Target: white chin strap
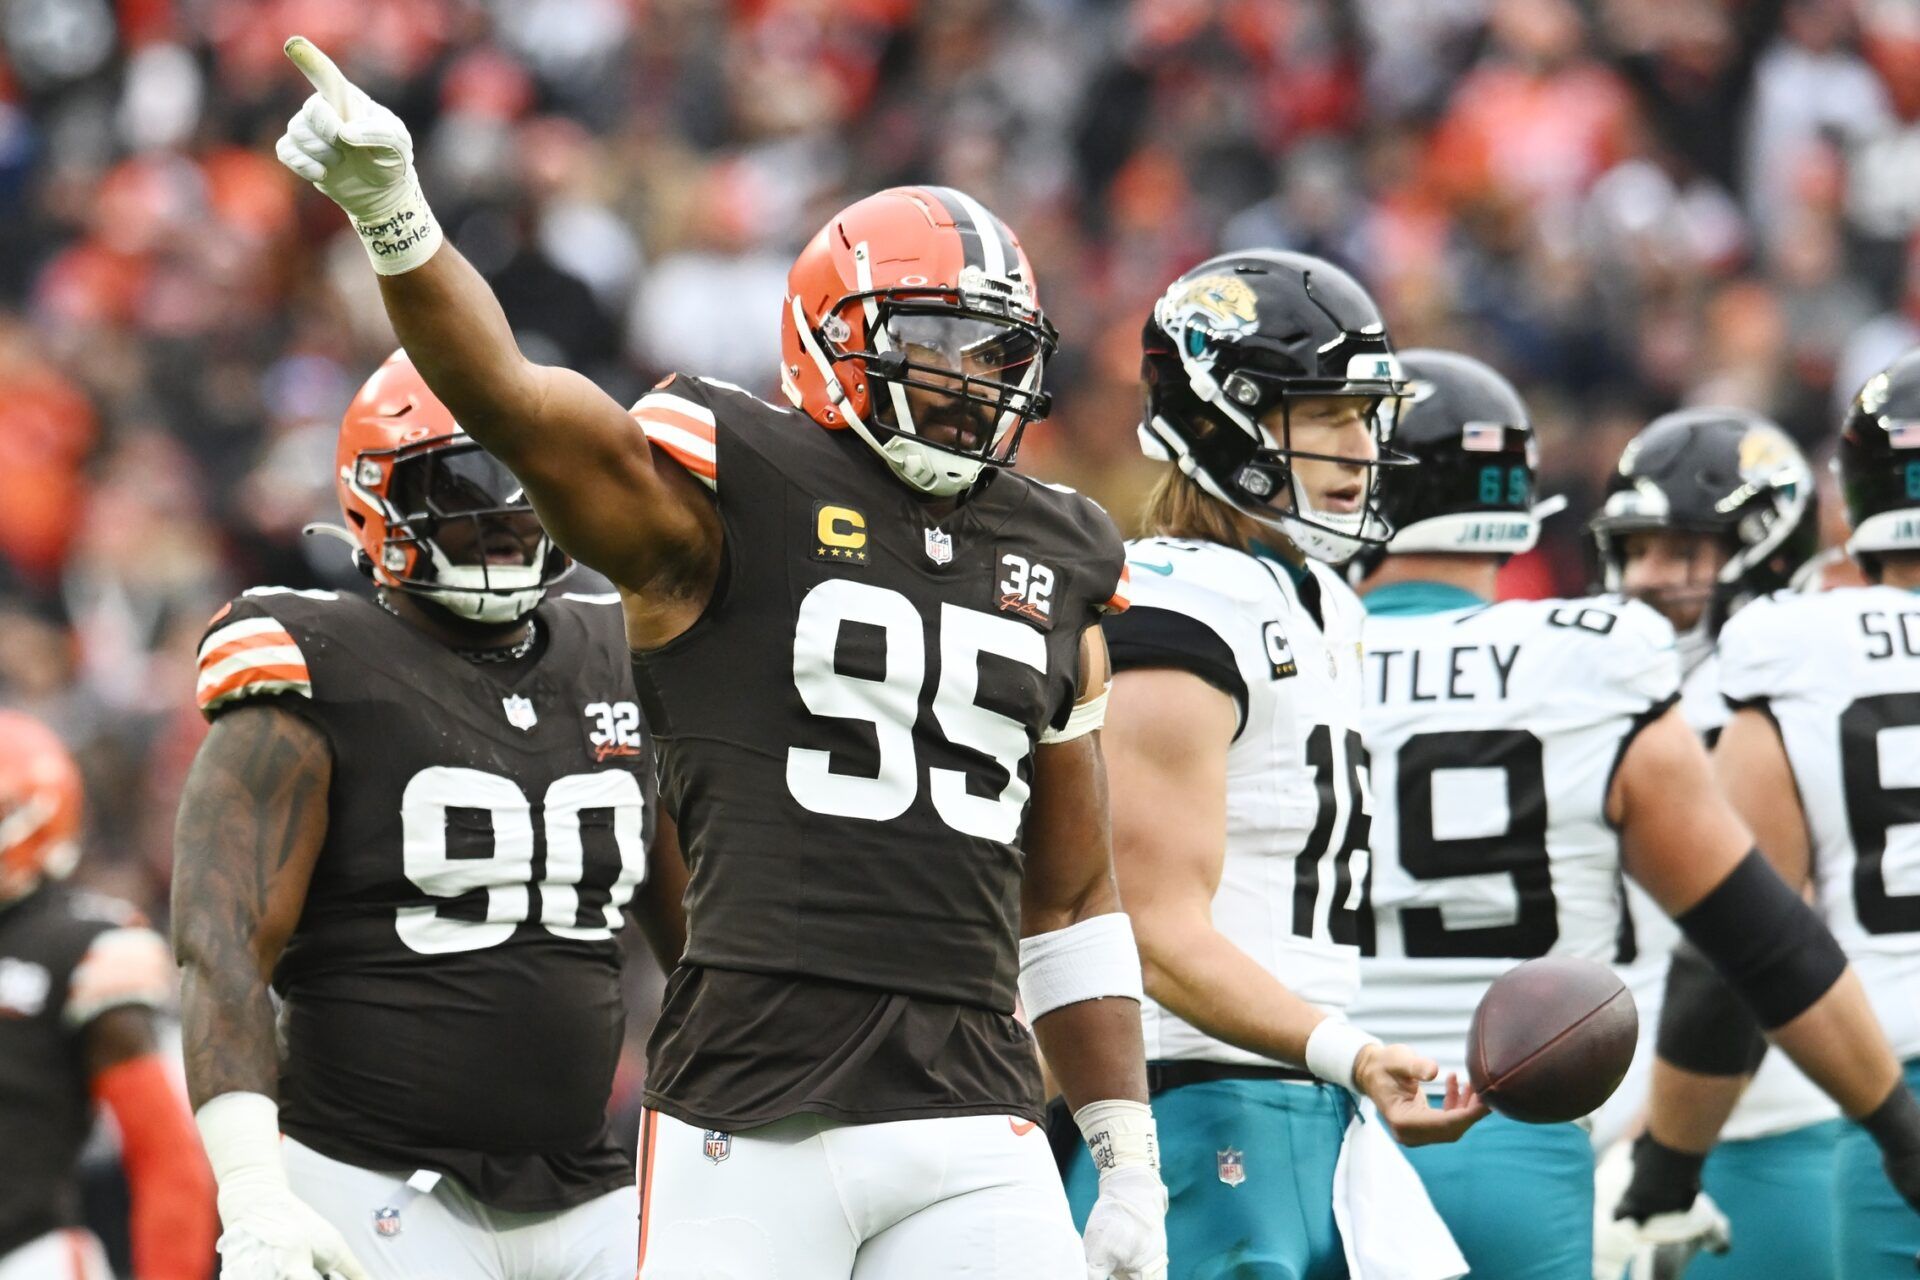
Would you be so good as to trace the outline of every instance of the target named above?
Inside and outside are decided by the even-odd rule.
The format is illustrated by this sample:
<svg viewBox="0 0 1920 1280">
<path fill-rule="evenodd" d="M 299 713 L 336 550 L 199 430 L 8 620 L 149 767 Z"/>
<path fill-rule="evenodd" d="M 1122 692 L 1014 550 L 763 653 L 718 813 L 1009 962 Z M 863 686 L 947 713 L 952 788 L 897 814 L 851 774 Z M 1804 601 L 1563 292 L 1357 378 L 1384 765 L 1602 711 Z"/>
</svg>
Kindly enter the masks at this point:
<svg viewBox="0 0 1920 1280">
<path fill-rule="evenodd" d="M 1323 512 L 1313 506 L 1296 476 L 1290 476 L 1294 507 L 1292 511 L 1276 513 L 1280 526 L 1299 550 L 1313 559 L 1333 565 L 1340 565 L 1351 559 L 1374 539 L 1364 535 L 1385 532 L 1368 510 L 1371 493 L 1371 480 L 1360 510 L 1352 513 Z"/>
<path fill-rule="evenodd" d="M 542 536 L 530 565 L 454 565 L 447 561 L 437 545 L 428 541 L 437 587 L 416 589 L 414 593 L 435 603 L 458 616 L 484 624 L 503 624 L 518 620 L 536 608 L 544 597 L 541 572 L 549 551 L 548 540 Z"/>
</svg>

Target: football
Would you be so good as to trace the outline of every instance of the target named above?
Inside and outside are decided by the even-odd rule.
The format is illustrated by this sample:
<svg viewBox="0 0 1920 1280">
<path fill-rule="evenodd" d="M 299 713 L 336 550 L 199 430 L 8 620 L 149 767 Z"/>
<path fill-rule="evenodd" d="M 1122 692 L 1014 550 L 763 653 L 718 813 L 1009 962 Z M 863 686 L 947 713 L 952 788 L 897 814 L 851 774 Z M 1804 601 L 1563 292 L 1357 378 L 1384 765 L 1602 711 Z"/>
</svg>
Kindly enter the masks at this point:
<svg viewBox="0 0 1920 1280">
<path fill-rule="evenodd" d="M 1525 962 L 1494 981 L 1479 1004 L 1469 1026 L 1467 1048 L 1470 1082 L 1493 1110 L 1518 1121 L 1541 1124 L 1572 1121 L 1595 1110 L 1612 1095 L 1627 1071 L 1636 1045 L 1639 1018 L 1631 993 L 1610 968 L 1576 957 L 1550 956 Z"/>
</svg>

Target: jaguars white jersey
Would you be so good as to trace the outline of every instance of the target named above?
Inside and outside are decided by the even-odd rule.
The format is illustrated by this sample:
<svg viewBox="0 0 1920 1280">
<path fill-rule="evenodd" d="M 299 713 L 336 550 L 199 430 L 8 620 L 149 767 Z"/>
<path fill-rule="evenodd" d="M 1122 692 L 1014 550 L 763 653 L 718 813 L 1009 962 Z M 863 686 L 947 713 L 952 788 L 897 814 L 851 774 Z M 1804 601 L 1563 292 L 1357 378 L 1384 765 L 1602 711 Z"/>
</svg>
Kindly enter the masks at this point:
<svg viewBox="0 0 1920 1280">
<path fill-rule="evenodd" d="M 1221 880 L 1211 906 L 1214 926 L 1298 996 L 1331 1012 L 1346 1008 L 1356 991 L 1368 869 L 1369 804 L 1360 734 L 1362 609 L 1349 587 L 1326 567 L 1308 562 L 1324 626 L 1304 604 L 1288 568 L 1273 560 L 1207 542 L 1152 538 L 1128 544 L 1131 608 L 1108 622 L 1116 668 L 1191 665 L 1171 648 L 1211 649 L 1216 670 L 1206 677 L 1235 695 L 1240 720 L 1227 757 L 1226 846 Z M 1146 1054 L 1149 1060 L 1190 1059 L 1257 1065 L 1268 1060 L 1195 1030 L 1150 999 L 1142 1005 Z"/>
<path fill-rule="evenodd" d="M 1920 1058 L 1920 596 L 1898 588 L 1877 586 L 1804 594 L 1779 593 L 1748 604 L 1721 633 L 1721 691 L 1730 705 L 1764 707 L 1778 726 L 1806 814 L 1817 906 L 1860 976 L 1893 1048 L 1902 1059 Z"/>
<path fill-rule="evenodd" d="M 1623 919 L 1618 835 L 1605 816 L 1606 798 L 1618 763 L 1634 735 L 1675 702 L 1681 681 L 1672 628 L 1644 603 L 1609 598 L 1513 601 L 1426 613 L 1375 612 L 1366 619 L 1366 732 L 1375 801 L 1373 901 L 1378 953 L 1363 962 L 1363 988 L 1352 1017 L 1369 1031 L 1435 1058 L 1445 1071 L 1464 1071 L 1468 1022 L 1490 983 L 1523 960 L 1551 954 L 1575 955 L 1606 964 L 1615 961 Z M 1389 610 L 1384 592 L 1373 603 Z"/>
<path fill-rule="evenodd" d="M 1644 1103 L 1671 953 L 1681 936 L 1678 929 L 1644 890 L 1629 879 L 1625 886 L 1630 923 L 1630 954 L 1619 970 L 1632 992 L 1640 1015 L 1640 1037 L 1633 1066 L 1607 1108 L 1625 1122 L 1636 1116 Z M 1839 1114 L 1837 1106 L 1780 1051 L 1770 1049 L 1721 1133 L 1725 1141 L 1759 1138 L 1831 1119 Z M 1710 649 L 1683 677 L 1680 706 L 1685 720 L 1710 748 L 1731 714 L 1720 691 L 1720 665 L 1717 650 Z"/>
</svg>

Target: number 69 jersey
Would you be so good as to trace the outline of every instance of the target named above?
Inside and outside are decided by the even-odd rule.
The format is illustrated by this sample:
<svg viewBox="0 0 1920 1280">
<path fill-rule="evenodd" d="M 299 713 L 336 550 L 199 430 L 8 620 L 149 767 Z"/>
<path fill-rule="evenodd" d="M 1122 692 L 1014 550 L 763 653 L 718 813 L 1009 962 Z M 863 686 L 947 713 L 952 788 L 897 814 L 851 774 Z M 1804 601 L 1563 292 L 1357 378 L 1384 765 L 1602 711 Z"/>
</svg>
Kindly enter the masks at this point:
<svg viewBox="0 0 1920 1280">
<path fill-rule="evenodd" d="M 1902 1059 L 1920 1058 L 1920 597 L 1899 588 L 1876 586 L 1806 594 L 1778 593 L 1750 603 L 1727 623 L 1720 640 L 1720 689 L 1730 706 L 1762 708 L 1777 725 L 1805 811 L 1816 900 L 1828 926 L 1859 973 L 1892 1047 Z"/>
<path fill-rule="evenodd" d="M 1365 736 L 1371 759 L 1376 815 L 1373 830 L 1376 955 L 1362 961 L 1362 989 L 1353 1020 L 1389 1041 L 1403 1041 L 1449 1070 L 1464 1071 L 1468 1021 L 1489 984 L 1520 961 L 1567 953 L 1603 963 L 1614 961 L 1621 918 L 1621 868 L 1617 833 L 1605 817 L 1606 798 L 1619 763 L 1635 734 L 1676 702 L 1681 678 L 1672 628 L 1646 605 L 1614 598 L 1526 601 L 1424 610 L 1448 589 L 1405 583 L 1368 596 Z"/>
<path fill-rule="evenodd" d="M 1213 923 L 1231 941 L 1302 999 L 1336 1012 L 1353 1000 L 1364 933 L 1369 811 L 1360 738 L 1360 605 L 1344 582 L 1316 563 L 1295 572 L 1277 560 L 1209 542 L 1152 537 L 1128 544 L 1132 609 L 1106 626 L 1114 668 L 1170 668 L 1188 671 L 1232 696 L 1240 715 L 1227 755 L 1226 848 L 1212 907 Z M 1149 999 L 1142 1008 L 1148 1059 L 1267 1064 L 1268 1059 L 1208 1036 Z"/>
<path fill-rule="evenodd" d="M 653 819 L 653 758 L 627 667 L 623 622 L 613 597 L 560 596 L 537 607 L 542 647 L 516 663 L 473 663 L 361 597 L 263 588 L 238 597 L 214 617 L 201 646 L 198 703 L 209 720 L 263 702 L 302 717 L 325 735 L 332 759 L 326 834 L 299 922 L 274 973 L 284 1040 L 280 1118 L 285 1132 L 324 1154 L 365 1168 L 434 1169 L 454 1176 L 486 1204 L 519 1212 L 566 1208 L 633 1181 L 632 1165 L 609 1134 L 605 1113 L 624 1027 L 619 939 L 626 905 L 643 879 Z"/>
</svg>

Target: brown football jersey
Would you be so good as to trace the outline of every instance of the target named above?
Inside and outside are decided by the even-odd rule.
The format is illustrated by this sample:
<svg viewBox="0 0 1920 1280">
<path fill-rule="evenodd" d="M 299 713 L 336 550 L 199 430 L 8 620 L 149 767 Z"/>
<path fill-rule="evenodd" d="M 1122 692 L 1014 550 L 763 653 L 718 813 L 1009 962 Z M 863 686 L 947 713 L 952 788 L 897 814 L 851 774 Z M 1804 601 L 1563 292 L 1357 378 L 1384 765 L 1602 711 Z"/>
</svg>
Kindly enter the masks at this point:
<svg viewBox="0 0 1920 1280">
<path fill-rule="evenodd" d="M 701 619 L 667 646 L 635 656 L 635 682 L 660 743 L 663 801 L 678 820 L 689 869 L 689 945 L 652 1042 L 649 1101 L 686 1122 L 733 1130 L 805 1110 L 857 1121 L 1002 1111 L 1038 1116 L 1038 1069 L 1032 1038 L 1014 1019 L 1024 826 L 1037 743 L 1066 722 L 1077 692 L 1081 633 L 1120 600 L 1123 546 L 1108 516 L 1086 497 L 1010 472 L 990 472 L 963 501 L 938 519 L 851 431 L 828 431 L 727 385 L 679 377 L 642 399 L 633 414 L 653 440 L 714 489 L 725 536 L 725 571 Z"/>
<path fill-rule="evenodd" d="M 363 598 L 265 588 L 239 597 L 211 622 L 200 653 L 199 702 L 209 718 L 263 699 L 311 721 L 333 752 L 328 830 L 299 924 L 275 971 L 285 1045 L 280 1116 L 286 1132 L 322 1153 L 366 1168 L 436 1170 L 457 1178 L 483 1201 L 507 1210 L 548 1210 L 580 1203 L 634 1178 L 605 1116 L 624 1026 L 620 939 L 626 905 L 645 876 L 654 800 L 652 747 L 631 683 L 621 616 L 613 597 L 556 596 L 537 608 L 538 649 L 521 663 L 472 662 Z"/>
</svg>

